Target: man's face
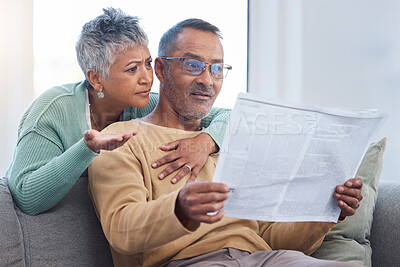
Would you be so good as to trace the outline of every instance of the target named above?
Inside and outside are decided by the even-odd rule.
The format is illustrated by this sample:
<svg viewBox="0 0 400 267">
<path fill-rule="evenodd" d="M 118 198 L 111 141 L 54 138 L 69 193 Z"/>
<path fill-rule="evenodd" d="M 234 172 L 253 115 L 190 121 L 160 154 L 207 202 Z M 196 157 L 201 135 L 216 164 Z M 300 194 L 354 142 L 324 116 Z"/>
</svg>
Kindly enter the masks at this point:
<svg viewBox="0 0 400 267">
<path fill-rule="evenodd" d="M 168 60 L 164 83 L 164 92 L 174 111 L 182 118 L 188 120 L 197 120 L 206 116 L 210 111 L 214 102 L 222 87 L 222 79 L 217 79 L 211 76 L 210 65 L 206 65 L 206 69 L 198 76 L 187 73 L 183 70 L 182 66 L 183 62 L 175 60 Z M 168 57 L 190 58 L 199 60 L 209 63 L 223 63 L 223 48 L 218 36 L 212 33 L 189 28 L 185 28 L 177 37 L 176 48 Z"/>
</svg>

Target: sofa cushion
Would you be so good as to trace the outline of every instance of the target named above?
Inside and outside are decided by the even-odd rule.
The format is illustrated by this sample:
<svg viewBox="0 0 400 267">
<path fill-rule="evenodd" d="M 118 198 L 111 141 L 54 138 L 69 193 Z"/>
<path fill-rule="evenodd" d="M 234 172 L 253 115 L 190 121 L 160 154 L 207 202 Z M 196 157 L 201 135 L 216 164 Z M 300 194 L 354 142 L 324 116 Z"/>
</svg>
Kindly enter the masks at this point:
<svg viewBox="0 0 400 267">
<path fill-rule="evenodd" d="M 378 196 L 374 213 L 374 219 L 372 224 L 371 237 L 371 246 L 373 251 L 372 256 L 372 266 L 398 266 L 400 262 L 400 248 L 399 244 L 400 236 L 399 226 L 400 218 L 400 182 L 390 182 L 388 181 L 380 183 L 379 187 Z"/>
<path fill-rule="evenodd" d="M 1 220 L 0 227 L 0 266 L 25 266 L 23 240 L 21 228 L 13 205 L 13 201 L 9 190 L 7 184 L 7 178 L 0 178 L 0 216 Z"/>
<path fill-rule="evenodd" d="M 24 237 L 26 258 L 28 266 L 112 266 L 112 260 L 110 250 L 92 206 L 87 190 L 88 177 L 81 177 L 65 197 L 53 208 L 41 214 L 34 216 L 27 215 L 16 207 L 17 215 L 20 221 Z"/>
<path fill-rule="evenodd" d="M 326 236 L 321 246 L 312 256 L 322 259 L 334 260 L 350 262 L 356 262 L 367 266 L 371 266 L 371 254 L 372 252 L 369 239 L 374 210 L 377 197 L 377 192 L 382 165 L 384 151 L 386 143 L 386 137 L 378 142 L 371 144 L 364 157 L 357 172 L 356 177 L 361 178 L 363 182 L 362 192 L 363 198 L 355 215 L 348 217 L 344 221 L 333 228 Z"/>
</svg>

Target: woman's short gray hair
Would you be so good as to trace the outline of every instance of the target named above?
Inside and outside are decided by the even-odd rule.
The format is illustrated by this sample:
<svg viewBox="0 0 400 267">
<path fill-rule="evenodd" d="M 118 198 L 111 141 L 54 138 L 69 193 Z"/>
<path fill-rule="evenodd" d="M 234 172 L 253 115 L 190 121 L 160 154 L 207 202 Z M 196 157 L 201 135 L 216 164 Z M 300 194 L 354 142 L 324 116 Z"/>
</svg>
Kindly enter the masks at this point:
<svg viewBox="0 0 400 267">
<path fill-rule="evenodd" d="M 92 69 L 100 74 L 108 80 L 109 70 L 115 61 L 118 53 L 127 48 L 133 48 L 136 46 L 148 46 L 148 37 L 142 28 L 139 24 L 139 18 L 135 16 L 131 16 L 126 14 L 119 9 L 109 7 L 104 9 L 104 13 L 84 25 L 76 45 L 76 49 L 78 62 L 87 80 L 86 73 L 88 69 Z"/>
</svg>

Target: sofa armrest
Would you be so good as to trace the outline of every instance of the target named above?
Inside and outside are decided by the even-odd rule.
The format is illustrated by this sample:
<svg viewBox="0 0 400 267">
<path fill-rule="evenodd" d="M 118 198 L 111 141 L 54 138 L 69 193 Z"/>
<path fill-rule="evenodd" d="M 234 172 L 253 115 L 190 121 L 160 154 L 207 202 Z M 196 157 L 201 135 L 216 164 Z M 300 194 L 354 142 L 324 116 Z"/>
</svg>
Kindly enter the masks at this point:
<svg viewBox="0 0 400 267">
<path fill-rule="evenodd" d="M 400 183 L 394 182 L 381 182 L 379 186 L 378 195 L 374 213 L 370 239 L 372 250 L 372 266 L 397 266 L 400 262 L 400 248 L 399 244 L 400 238 Z"/>
<path fill-rule="evenodd" d="M 4 178 L 0 178 L 0 266 L 25 266 L 25 255 L 24 246 L 21 227 L 19 222 L 15 211 L 12 197 L 10 192 L 8 188 L 7 178 L 3 177 Z"/>
</svg>

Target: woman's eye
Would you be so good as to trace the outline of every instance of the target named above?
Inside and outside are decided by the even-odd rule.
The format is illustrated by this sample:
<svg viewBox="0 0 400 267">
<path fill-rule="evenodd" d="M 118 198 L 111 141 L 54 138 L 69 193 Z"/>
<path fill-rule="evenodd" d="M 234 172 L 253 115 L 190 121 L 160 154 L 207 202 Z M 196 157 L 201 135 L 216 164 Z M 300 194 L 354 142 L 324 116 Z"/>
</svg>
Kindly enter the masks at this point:
<svg viewBox="0 0 400 267">
<path fill-rule="evenodd" d="M 135 72 L 137 70 L 137 66 L 134 67 L 129 69 L 128 71 L 131 72 Z"/>
<path fill-rule="evenodd" d="M 146 61 L 146 66 L 147 66 L 151 67 L 152 65 L 152 61 L 148 61 L 147 63 Z"/>
</svg>

